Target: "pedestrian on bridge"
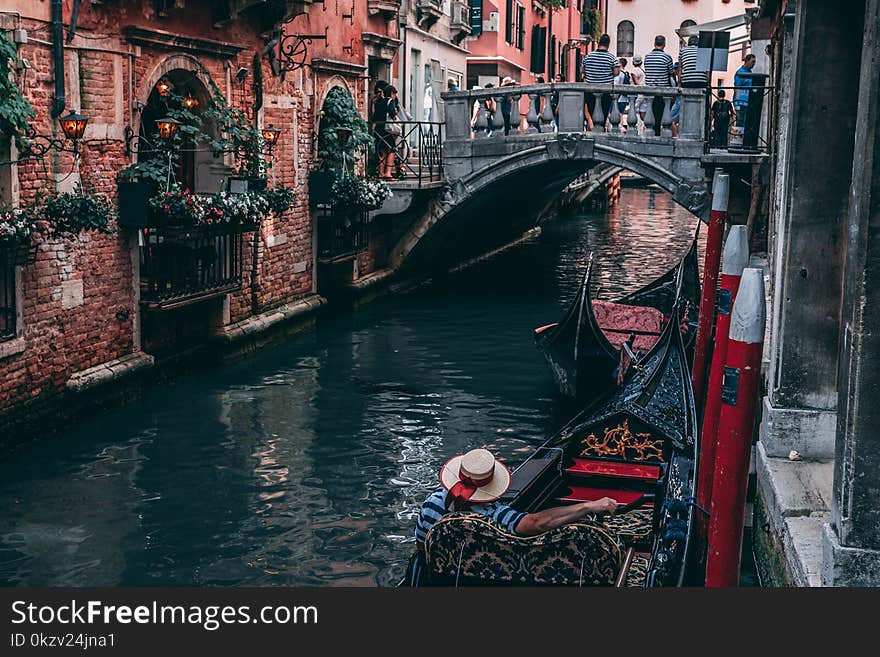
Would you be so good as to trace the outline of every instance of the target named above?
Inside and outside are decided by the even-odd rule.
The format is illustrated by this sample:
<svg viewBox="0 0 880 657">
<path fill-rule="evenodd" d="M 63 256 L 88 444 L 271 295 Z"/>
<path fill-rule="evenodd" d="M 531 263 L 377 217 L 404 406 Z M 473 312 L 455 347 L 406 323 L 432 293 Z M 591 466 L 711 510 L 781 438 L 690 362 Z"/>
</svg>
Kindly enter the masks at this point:
<svg viewBox="0 0 880 657">
<path fill-rule="evenodd" d="M 656 35 L 654 42 L 654 49 L 644 56 L 644 66 L 646 73 L 646 86 L 671 87 L 675 78 L 674 71 L 674 63 L 672 57 L 664 51 L 666 44 L 666 38 L 662 35 Z M 663 96 L 654 96 L 651 106 L 654 119 L 654 130 L 655 136 L 659 136 L 662 128 L 662 118 L 665 104 Z"/>
<path fill-rule="evenodd" d="M 590 53 L 583 59 L 582 68 L 584 80 L 589 84 L 613 84 L 620 70 L 620 64 L 618 60 L 609 50 L 611 40 L 609 34 L 602 34 L 599 39 L 597 49 Z M 601 106 L 604 119 L 608 119 L 613 99 L 611 93 L 601 95 Z M 592 125 L 592 117 L 595 107 L 596 99 L 594 94 L 587 92 L 586 96 L 587 116 L 590 117 L 589 124 Z"/>
</svg>

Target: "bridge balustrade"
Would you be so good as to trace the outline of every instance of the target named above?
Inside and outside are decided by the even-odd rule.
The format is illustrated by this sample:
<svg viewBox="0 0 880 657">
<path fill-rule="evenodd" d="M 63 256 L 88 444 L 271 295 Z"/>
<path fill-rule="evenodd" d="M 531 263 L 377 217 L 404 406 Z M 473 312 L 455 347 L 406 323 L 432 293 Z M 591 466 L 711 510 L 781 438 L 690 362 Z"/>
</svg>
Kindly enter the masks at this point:
<svg viewBox="0 0 880 657">
<path fill-rule="evenodd" d="M 505 100 L 512 102 L 512 126 L 507 138 L 540 133 L 554 132 L 554 121 L 558 133 L 589 133 L 600 138 L 614 137 L 632 141 L 669 143 L 673 140 L 672 109 L 677 99 L 681 101 L 677 139 L 704 142 L 706 92 L 700 89 L 622 85 L 598 85 L 582 83 L 550 83 L 444 93 L 447 139 L 456 140 L 500 138 L 504 136 L 501 103 Z M 526 118 L 527 128 L 520 132 L 519 101 L 524 96 L 529 99 L 529 109 Z M 595 100 L 590 123 L 585 120 L 587 97 Z M 628 100 L 628 111 L 621 115 L 617 102 L 621 96 Z M 656 116 L 653 107 L 655 98 L 663 98 L 663 111 Z M 645 114 L 642 121 L 637 111 L 637 99 L 644 98 Z M 472 125 L 475 104 L 480 106 Z M 655 135 L 655 127 L 660 124 L 659 136 Z M 639 131 L 641 121 L 645 128 Z M 556 112 L 552 111 L 556 99 Z"/>
</svg>

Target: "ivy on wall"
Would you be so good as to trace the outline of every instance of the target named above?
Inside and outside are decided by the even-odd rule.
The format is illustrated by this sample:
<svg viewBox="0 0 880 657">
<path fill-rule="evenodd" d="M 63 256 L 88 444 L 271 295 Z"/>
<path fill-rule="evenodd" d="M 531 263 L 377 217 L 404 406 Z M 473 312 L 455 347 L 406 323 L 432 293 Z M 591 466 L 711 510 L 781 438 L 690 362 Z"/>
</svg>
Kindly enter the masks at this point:
<svg viewBox="0 0 880 657">
<path fill-rule="evenodd" d="M 18 58 L 16 46 L 5 32 L 0 31 L 0 133 L 8 136 L 14 140 L 18 148 L 22 149 L 26 144 L 26 137 L 29 127 L 29 120 L 34 117 L 35 113 L 30 103 L 22 94 L 15 82 L 14 67 L 13 62 L 17 62 Z"/>
<path fill-rule="evenodd" d="M 357 151 L 362 148 L 373 149 L 373 139 L 367 123 L 361 115 L 348 91 L 340 87 L 334 87 L 328 93 L 322 107 L 318 135 L 318 156 L 321 162 L 320 167 L 323 171 L 341 169 L 344 163 L 347 167 L 355 161 Z M 347 128 L 353 132 L 343 147 L 337 130 L 340 128 Z"/>
</svg>

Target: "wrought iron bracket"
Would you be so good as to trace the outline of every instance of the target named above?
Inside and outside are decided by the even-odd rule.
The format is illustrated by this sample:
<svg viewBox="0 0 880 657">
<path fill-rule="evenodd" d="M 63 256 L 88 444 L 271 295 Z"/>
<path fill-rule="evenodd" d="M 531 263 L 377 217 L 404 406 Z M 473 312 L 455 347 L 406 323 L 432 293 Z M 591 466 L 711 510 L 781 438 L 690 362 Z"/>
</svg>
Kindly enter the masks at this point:
<svg viewBox="0 0 880 657">
<path fill-rule="evenodd" d="M 153 142 L 139 134 L 135 134 L 133 130 L 130 126 L 126 126 L 124 130 L 125 153 L 127 156 L 133 153 L 147 153 L 162 150 Z"/>
<path fill-rule="evenodd" d="M 42 158 L 51 150 L 55 150 L 61 152 L 68 152 L 78 155 L 80 151 L 79 150 L 78 142 L 73 142 L 73 146 L 67 146 L 65 140 L 61 139 L 37 134 L 33 127 L 29 127 L 27 134 L 26 133 L 27 144 L 18 154 L 18 161 L 33 158 Z"/>
<path fill-rule="evenodd" d="M 329 27 L 325 27 L 325 34 L 286 34 L 282 27 L 278 41 L 278 52 L 279 70 L 281 74 L 294 71 L 304 66 L 307 54 L 307 46 L 318 40 L 323 40 L 327 45 Z"/>
</svg>

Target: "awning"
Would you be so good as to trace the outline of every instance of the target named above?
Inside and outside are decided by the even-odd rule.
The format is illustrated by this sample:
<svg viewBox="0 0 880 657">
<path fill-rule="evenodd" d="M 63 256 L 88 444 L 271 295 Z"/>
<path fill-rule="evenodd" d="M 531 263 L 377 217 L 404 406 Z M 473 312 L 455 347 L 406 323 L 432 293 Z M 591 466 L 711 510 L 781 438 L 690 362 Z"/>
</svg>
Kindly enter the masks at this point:
<svg viewBox="0 0 880 657">
<path fill-rule="evenodd" d="M 679 28 L 674 31 L 683 38 L 693 35 L 698 35 L 700 31 L 726 31 L 731 32 L 730 46 L 734 46 L 749 42 L 749 37 L 748 24 L 751 16 L 747 14 L 738 15 L 705 23 Z"/>
</svg>

